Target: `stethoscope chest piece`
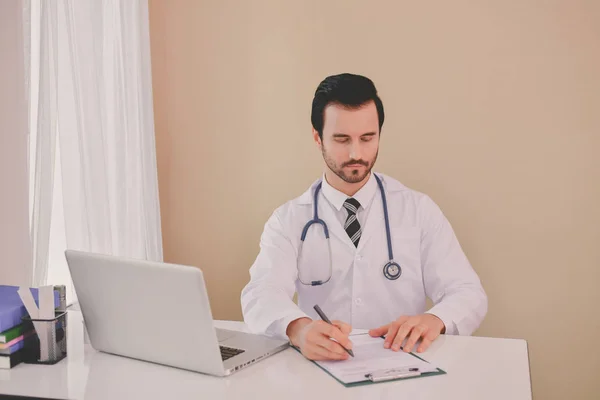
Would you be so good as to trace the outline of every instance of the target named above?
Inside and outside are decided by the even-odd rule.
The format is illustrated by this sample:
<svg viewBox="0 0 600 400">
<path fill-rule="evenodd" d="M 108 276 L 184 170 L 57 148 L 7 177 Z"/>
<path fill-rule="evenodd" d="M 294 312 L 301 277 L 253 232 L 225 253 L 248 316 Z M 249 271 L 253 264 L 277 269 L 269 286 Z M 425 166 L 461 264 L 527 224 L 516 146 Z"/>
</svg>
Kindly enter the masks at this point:
<svg viewBox="0 0 600 400">
<path fill-rule="evenodd" d="M 393 261 L 389 261 L 383 268 L 383 273 L 385 277 L 389 280 L 395 280 L 399 278 L 401 276 L 402 272 L 400 265 Z"/>
</svg>

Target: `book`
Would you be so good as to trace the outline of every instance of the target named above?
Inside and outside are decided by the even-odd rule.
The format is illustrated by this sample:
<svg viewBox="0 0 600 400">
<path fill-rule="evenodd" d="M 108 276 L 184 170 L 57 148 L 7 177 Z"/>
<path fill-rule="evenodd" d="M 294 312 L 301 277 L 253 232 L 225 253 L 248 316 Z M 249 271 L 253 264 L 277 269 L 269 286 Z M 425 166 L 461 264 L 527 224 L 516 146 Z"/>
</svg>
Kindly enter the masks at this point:
<svg viewBox="0 0 600 400">
<path fill-rule="evenodd" d="M 3 332 L 9 329 L 17 326 L 22 323 L 21 318 L 28 315 L 27 311 L 18 293 L 19 286 L 0 285 L 0 332 Z M 31 288 L 30 290 L 37 305 L 39 306 L 38 293 L 37 288 Z M 55 307 L 58 307 L 60 303 L 59 293 L 55 290 L 54 293 Z"/>
<path fill-rule="evenodd" d="M 22 340 L 18 342 L 5 349 L 0 349 L 0 356 L 10 355 L 20 350 L 24 347 L 24 341 Z"/>
<path fill-rule="evenodd" d="M 32 335 L 36 331 L 32 330 L 26 332 L 22 335 L 5 344 L 0 344 L 0 355 L 4 355 L 11 354 L 19 350 L 23 347 L 24 342 L 26 338 Z"/>
<path fill-rule="evenodd" d="M 4 344 L 9 342 L 14 339 L 22 335 L 28 328 L 23 325 L 25 324 L 21 324 L 11 328 L 10 328 L 3 332 L 0 332 L 0 344 Z"/>
<path fill-rule="evenodd" d="M 20 363 L 21 363 L 22 359 L 23 351 L 18 351 L 10 355 L 0 355 L 0 369 L 8 369 L 12 368 Z"/>
</svg>

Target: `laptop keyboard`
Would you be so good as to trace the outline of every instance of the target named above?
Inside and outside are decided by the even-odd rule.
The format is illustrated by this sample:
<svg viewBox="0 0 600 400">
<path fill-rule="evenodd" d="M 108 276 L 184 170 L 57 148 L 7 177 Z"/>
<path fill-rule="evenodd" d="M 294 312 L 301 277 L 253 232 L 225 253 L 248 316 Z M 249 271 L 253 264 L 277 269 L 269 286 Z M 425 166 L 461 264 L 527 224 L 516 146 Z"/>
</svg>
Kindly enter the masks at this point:
<svg viewBox="0 0 600 400">
<path fill-rule="evenodd" d="M 236 355 L 243 353 L 245 350 L 227 347 L 225 346 L 219 346 L 220 348 L 221 356 L 223 361 L 224 361 Z"/>
</svg>

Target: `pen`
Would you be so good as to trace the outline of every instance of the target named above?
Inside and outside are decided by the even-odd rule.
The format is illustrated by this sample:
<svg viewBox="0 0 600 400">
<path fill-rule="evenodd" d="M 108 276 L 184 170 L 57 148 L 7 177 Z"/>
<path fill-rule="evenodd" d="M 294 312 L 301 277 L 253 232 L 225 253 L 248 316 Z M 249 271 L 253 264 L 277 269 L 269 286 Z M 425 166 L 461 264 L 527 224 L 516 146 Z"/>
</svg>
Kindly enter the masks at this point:
<svg viewBox="0 0 600 400">
<path fill-rule="evenodd" d="M 332 323 L 317 304 L 314 307 L 315 310 L 322 320 L 329 324 L 333 325 Z M 354 354 L 352 350 L 346 349 L 346 348 L 342 346 L 347 353 L 351 356 L 354 357 Z"/>
</svg>

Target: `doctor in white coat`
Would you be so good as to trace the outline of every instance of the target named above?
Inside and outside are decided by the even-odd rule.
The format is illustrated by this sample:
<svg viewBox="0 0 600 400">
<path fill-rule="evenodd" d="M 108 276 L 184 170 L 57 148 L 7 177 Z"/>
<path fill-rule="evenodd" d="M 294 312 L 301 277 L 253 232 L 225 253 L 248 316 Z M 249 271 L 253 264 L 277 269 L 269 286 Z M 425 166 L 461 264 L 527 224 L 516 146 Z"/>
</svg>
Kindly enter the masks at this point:
<svg viewBox="0 0 600 400">
<path fill-rule="evenodd" d="M 377 158 L 384 117 L 383 105 L 371 80 L 360 75 L 343 74 L 328 77 L 319 84 L 313 100 L 312 113 L 313 137 L 324 158 L 324 174 L 303 194 L 276 209 L 267 222 L 260 240 L 260 251 L 250 270 L 251 279 L 242 291 L 241 300 L 244 319 L 251 331 L 287 339 L 311 360 L 347 359 L 352 344 L 348 335 L 352 327 L 368 329 L 371 336 L 386 336 L 381 345 L 394 351 L 424 351 L 440 334 L 469 335 L 479 326 L 487 311 L 487 298 L 479 279 L 460 246 L 449 222 L 431 198 L 407 187 L 395 179 L 372 171 Z M 323 322 L 314 310 L 316 304 L 333 320 L 333 325 Z M 426 309 L 426 297 L 432 299 L 433 307 Z M 307 223 L 313 220 L 321 221 L 307 227 Z M 298 305 L 292 300 L 297 292 Z"/>
</svg>

